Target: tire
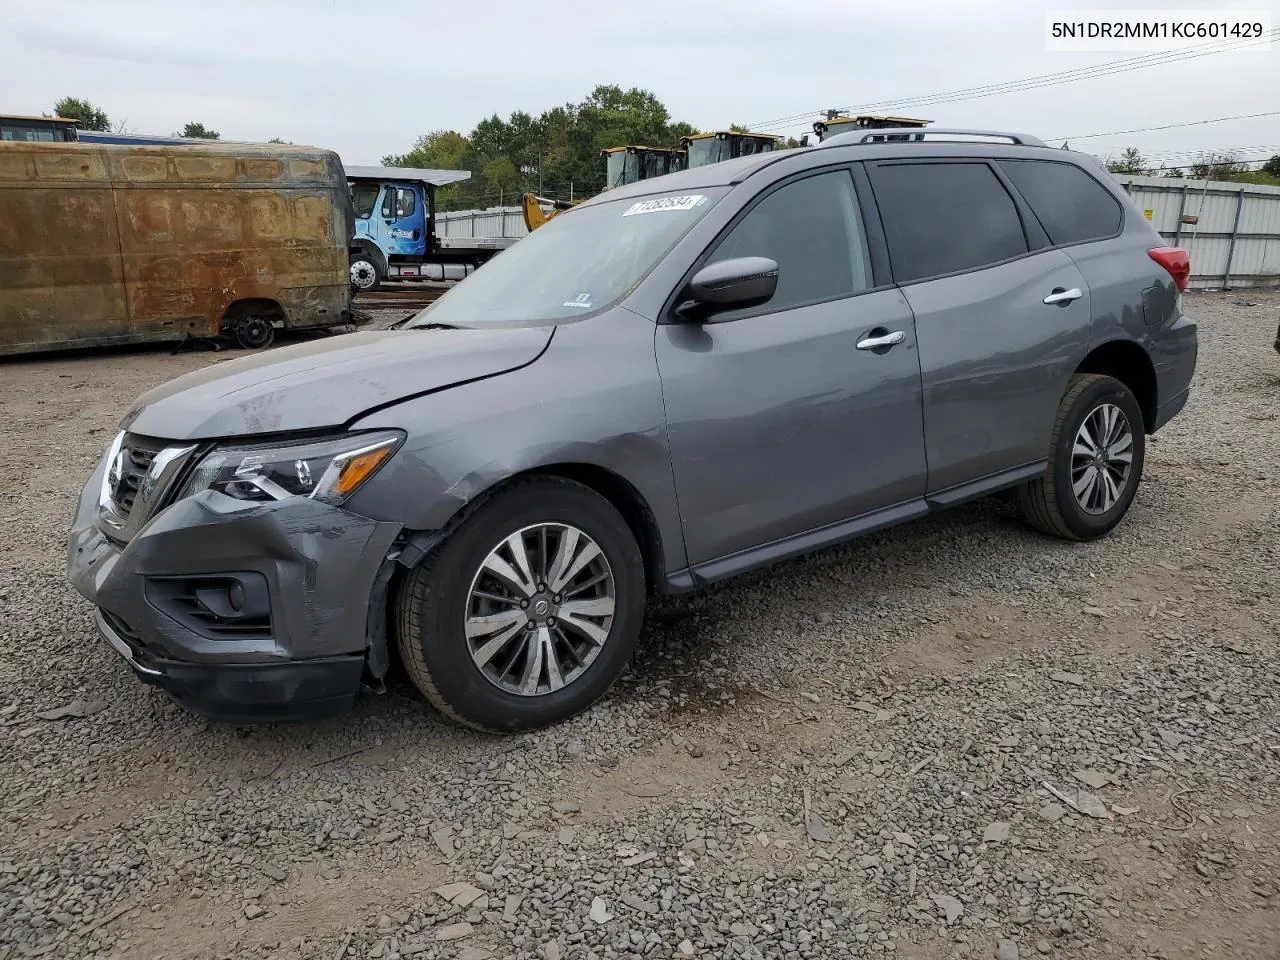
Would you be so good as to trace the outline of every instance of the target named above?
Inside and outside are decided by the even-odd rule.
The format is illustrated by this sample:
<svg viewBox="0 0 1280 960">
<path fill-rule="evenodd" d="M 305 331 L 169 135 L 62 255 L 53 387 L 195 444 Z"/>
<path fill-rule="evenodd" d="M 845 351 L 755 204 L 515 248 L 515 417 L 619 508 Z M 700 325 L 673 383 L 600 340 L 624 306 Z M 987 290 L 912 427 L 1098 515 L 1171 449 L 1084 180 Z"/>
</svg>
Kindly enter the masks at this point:
<svg viewBox="0 0 1280 960">
<path fill-rule="evenodd" d="M 371 292 L 379 288 L 384 278 L 375 258 L 366 252 L 359 252 L 350 254 L 349 263 L 349 275 L 352 288 L 355 293 Z"/>
<path fill-rule="evenodd" d="M 1076 374 L 1071 380 L 1061 402 L 1051 431 L 1049 464 L 1043 476 L 1022 488 L 1019 503 L 1021 516 L 1031 527 L 1060 538 L 1081 541 L 1093 540 L 1109 533 L 1126 515 L 1141 479 L 1145 452 L 1145 430 L 1142 412 L 1132 391 L 1118 379 L 1095 374 Z M 1088 457 L 1091 438 L 1105 433 L 1109 422 L 1116 431 L 1109 449 L 1114 456 Z M 1106 420 L 1114 410 L 1119 412 L 1113 421 Z M 1086 421 L 1090 424 L 1087 434 L 1081 434 Z M 1083 441 L 1077 452 L 1077 438 Z M 1078 497 L 1076 484 L 1083 488 Z"/>
<path fill-rule="evenodd" d="M 230 334 L 240 348 L 251 350 L 265 349 L 274 341 L 275 329 L 271 317 L 263 314 L 245 314 L 232 321 L 230 325 Z"/>
<path fill-rule="evenodd" d="M 507 733 L 532 730 L 556 724 L 588 709 L 612 686 L 632 656 L 642 625 L 647 594 L 642 554 L 625 520 L 607 500 L 581 484 L 559 478 L 541 477 L 517 481 L 486 500 L 454 529 L 403 582 L 398 599 L 398 645 L 407 674 L 426 699 L 454 722 L 486 732 Z M 577 544 L 573 555 L 590 554 L 583 539 L 566 540 L 570 528 L 593 542 L 601 553 L 570 579 L 564 593 L 518 591 L 482 568 L 494 552 L 519 579 L 525 575 L 508 550 L 515 534 L 533 546 L 528 571 L 553 587 L 559 543 Z M 535 665 L 537 690 L 530 695 L 513 689 L 529 682 Z M 495 617 L 499 626 L 472 619 L 474 636 L 467 638 L 468 617 Z M 611 619 L 596 616 L 608 606 L 608 598 L 598 595 L 612 585 Z M 584 623 L 604 642 L 589 642 Z M 555 688 L 551 660 L 563 685 Z M 544 617 L 531 629 L 529 623 L 538 612 Z M 540 538 L 542 529 L 548 530 L 545 547 Z M 604 570 L 608 578 L 591 584 Z M 541 661 L 532 651 L 541 648 Z"/>
</svg>

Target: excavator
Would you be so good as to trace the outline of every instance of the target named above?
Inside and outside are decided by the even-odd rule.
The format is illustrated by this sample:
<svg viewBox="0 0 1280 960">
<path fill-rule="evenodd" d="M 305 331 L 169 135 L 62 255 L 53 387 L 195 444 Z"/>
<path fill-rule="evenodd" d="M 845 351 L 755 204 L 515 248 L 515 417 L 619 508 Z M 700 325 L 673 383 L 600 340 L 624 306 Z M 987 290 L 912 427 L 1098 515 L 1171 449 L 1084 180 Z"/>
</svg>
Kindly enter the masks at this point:
<svg viewBox="0 0 1280 960">
<path fill-rule="evenodd" d="M 642 145 L 628 145 L 605 148 L 601 153 L 606 163 L 606 190 L 685 169 L 775 150 L 780 137 L 769 134 L 734 131 L 715 131 L 682 137 L 680 148 L 665 148 Z M 522 211 L 527 230 L 532 231 L 580 201 L 553 200 L 526 193 L 522 199 Z"/>
</svg>

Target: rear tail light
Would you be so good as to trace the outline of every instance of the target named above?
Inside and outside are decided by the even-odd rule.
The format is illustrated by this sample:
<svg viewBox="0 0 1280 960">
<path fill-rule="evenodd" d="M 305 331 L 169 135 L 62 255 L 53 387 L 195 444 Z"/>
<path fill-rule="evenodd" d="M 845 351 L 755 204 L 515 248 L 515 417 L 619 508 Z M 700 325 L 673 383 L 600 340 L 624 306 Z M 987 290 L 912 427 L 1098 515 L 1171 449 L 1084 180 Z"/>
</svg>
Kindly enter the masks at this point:
<svg viewBox="0 0 1280 960">
<path fill-rule="evenodd" d="M 1190 277 L 1190 264 L 1188 252 L 1183 248 L 1167 246 L 1152 248 L 1148 251 L 1150 257 L 1166 269 L 1173 279 L 1179 291 L 1185 291 Z"/>
</svg>

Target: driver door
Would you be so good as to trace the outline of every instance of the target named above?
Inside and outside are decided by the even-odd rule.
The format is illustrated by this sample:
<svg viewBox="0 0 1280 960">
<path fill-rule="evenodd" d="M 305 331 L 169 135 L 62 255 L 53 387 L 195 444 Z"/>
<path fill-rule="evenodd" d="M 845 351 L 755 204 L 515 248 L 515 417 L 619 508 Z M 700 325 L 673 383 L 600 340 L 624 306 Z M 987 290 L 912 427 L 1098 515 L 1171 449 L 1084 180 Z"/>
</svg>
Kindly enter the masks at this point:
<svg viewBox="0 0 1280 960">
<path fill-rule="evenodd" d="M 779 263 L 778 290 L 765 306 L 716 314 L 707 323 L 663 323 L 657 330 L 656 350 L 666 408 L 671 456 L 689 563 L 709 578 L 756 565 L 769 554 L 814 547 L 923 509 L 926 475 L 921 399 L 921 375 L 912 311 L 887 276 L 875 276 L 858 193 L 850 169 L 837 168 L 785 181 L 755 199 L 697 265 L 744 256 L 765 256 Z M 876 337 L 898 341 L 888 346 L 872 346 Z"/>
<path fill-rule="evenodd" d="M 425 228 L 424 205 L 417 185 L 388 183 L 384 189 L 381 216 L 386 229 L 387 251 L 393 255 L 417 256 L 424 252 L 425 242 Z"/>
</svg>

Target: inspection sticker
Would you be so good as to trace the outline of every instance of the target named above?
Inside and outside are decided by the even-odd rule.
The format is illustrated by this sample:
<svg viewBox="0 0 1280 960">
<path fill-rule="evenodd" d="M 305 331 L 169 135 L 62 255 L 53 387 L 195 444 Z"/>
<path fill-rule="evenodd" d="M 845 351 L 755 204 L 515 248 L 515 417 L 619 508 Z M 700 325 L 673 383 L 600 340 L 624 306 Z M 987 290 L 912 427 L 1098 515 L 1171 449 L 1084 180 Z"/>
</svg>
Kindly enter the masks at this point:
<svg viewBox="0 0 1280 960">
<path fill-rule="evenodd" d="M 591 293 L 580 293 L 576 298 L 563 302 L 562 307 L 581 308 L 588 309 L 592 307 L 593 302 Z"/>
<path fill-rule="evenodd" d="M 686 211 L 702 205 L 707 201 L 707 197 L 703 195 L 686 195 L 688 196 L 669 197 L 648 201 L 638 202 L 629 207 L 622 215 L 627 216 L 664 211 Z"/>
</svg>

